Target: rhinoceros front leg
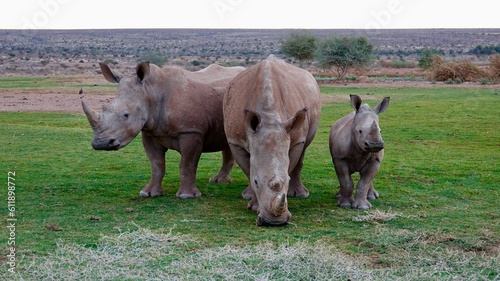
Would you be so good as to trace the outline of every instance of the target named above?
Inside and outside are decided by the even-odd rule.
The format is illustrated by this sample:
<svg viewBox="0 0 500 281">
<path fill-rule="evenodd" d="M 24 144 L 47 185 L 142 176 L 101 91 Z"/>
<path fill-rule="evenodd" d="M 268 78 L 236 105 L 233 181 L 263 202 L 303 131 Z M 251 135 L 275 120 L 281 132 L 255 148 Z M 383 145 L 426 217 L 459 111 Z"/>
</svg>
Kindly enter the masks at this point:
<svg viewBox="0 0 500 281">
<path fill-rule="evenodd" d="M 340 183 L 340 192 L 336 196 L 338 199 L 338 205 L 341 207 L 351 207 L 354 201 L 352 197 L 353 189 L 354 185 L 351 176 L 349 172 L 348 165 L 344 163 L 340 160 L 334 160 L 334 165 L 335 171 Z"/>
<path fill-rule="evenodd" d="M 380 162 L 373 161 L 373 162 L 367 164 L 360 172 L 360 179 L 357 185 L 356 190 L 356 198 L 354 204 L 353 202 L 353 207 L 358 209 L 367 210 L 371 208 L 371 204 L 367 201 L 369 196 L 375 196 L 374 191 L 377 192 L 373 188 L 373 180 L 378 171 L 380 164 Z M 376 195 L 378 198 L 378 193 Z"/>
<path fill-rule="evenodd" d="M 305 198 L 309 196 L 309 191 L 306 189 L 301 180 L 301 173 L 303 166 L 303 161 L 305 153 L 305 149 L 300 148 L 302 151 L 298 160 L 297 163 L 293 169 L 290 174 L 290 181 L 288 193 L 287 195 L 293 197 L 301 198 Z"/>
<path fill-rule="evenodd" d="M 147 136 L 143 132 L 142 137 L 143 145 L 150 162 L 151 166 L 151 179 L 149 183 L 141 190 L 139 195 L 145 197 L 155 197 L 164 195 L 164 189 L 160 186 L 165 173 L 165 157 L 166 149 L 161 148 L 153 142 L 152 138 Z"/>
<path fill-rule="evenodd" d="M 209 180 L 211 182 L 221 183 L 225 183 L 232 182 L 232 180 L 230 176 L 230 174 L 235 164 L 234 161 L 231 151 L 228 147 L 227 149 L 223 150 L 222 153 L 222 165 L 218 173 Z"/>
<path fill-rule="evenodd" d="M 237 145 L 230 144 L 231 151 L 235 160 L 238 164 L 249 180 L 250 180 L 250 154 L 246 150 L 241 147 Z M 250 201 L 247 205 L 247 208 L 257 212 L 258 206 L 258 202 L 255 193 L 249 184 L 242 193 L 242 197 L 247 200 L 250 199 Z"/>
</svg>

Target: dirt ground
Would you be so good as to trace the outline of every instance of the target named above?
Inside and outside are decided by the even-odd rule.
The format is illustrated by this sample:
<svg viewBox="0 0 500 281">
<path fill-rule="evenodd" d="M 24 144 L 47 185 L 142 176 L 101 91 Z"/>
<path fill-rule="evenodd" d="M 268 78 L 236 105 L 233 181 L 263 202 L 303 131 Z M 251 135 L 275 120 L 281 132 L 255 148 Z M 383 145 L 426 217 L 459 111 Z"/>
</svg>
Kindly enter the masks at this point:
<svg viewBox="0 0 500 281">
<path fill-rule="evenodd" d="M 84 114 L 81 105 L 81 100 L 85 99 L 94 110 L 101 110 L 102 104 L 112 102 L 116 94 L 116 87 L 102 87 L 92 86 L 83 88 L 83 94 L 79 94 L 80 89 L 74 86 L 75 84 L 94 85 L 107 83 L 104 78 L 93 76 L 78 76 L 76 77 L 71 77 L 71 83 L 64 83 L 60 86 L 54 87 L 28 88 L 20 89 L 0 89 L 0 112 L 56 112 L 61 113 Z M 393 88 L 402 87 L 467 87 L 498 88 L 498 85 L 481 85 L 477 83 L 465 83 L 458 85 L 432 84 L 426 81 L 399 81 L 395 82 L 388 81 L 384 82 L 377 82 L 359 83 L 353 82 L 325 84 L 334 87 L 370 87 L 368 88 L 387 87 Z M 348 102 L 349 96 L 343 97 L 328 95 L 323 95 L 323 103 L 328 104 L 334 102 Z M 363 99 L 369 99 L 372 97 L 368 96 Z"/>
</svg>

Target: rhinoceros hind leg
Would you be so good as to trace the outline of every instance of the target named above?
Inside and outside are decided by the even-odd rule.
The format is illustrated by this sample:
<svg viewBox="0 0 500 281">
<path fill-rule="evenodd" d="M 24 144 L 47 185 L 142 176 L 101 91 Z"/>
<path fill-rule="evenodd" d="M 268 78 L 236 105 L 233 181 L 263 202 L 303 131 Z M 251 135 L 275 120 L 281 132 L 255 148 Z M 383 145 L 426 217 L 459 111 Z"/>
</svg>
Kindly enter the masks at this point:
<svg viewBox="0 0 500 281">
<path fill-rule="evenodd" d="M 377 199 L 379 197 L 379 193 L 374 189 L 373 184 L 370 184 L 367 195 L 367 199 L 370 200 Z"/>
<path fill-rule="evenodd" d="M 306 198 L 309 196 L 309 192 L 303 184 L 301 180 L 301 173 L 303 165 L 303 161 L 305 150 L 304 150 L 301 155 L 295 167 L 290 174 L 290 180 L 289 189 L 287 195 L 290 197 L 302 198 Z"/>
<path fill-rule="evenodd" d="M 218 173 L 209 180 L 210 182 L 221 183 L 228 183 L 232 182 L 232 180 L 230 176 L 230 173 L 235 165 L 235 162 L 230 149 L 229 148 L 227 149 L 222 151 L 222 157 L 223 162 L 221 167 Z"/>
<path fill-rule="evenodd" d="M 219 173 L 209 179 L 209 182 L 220 183 L 230 183 L 232 182 L 232 178 L 227 174 L 222 174 L 220 170 Z"/>
</svg>

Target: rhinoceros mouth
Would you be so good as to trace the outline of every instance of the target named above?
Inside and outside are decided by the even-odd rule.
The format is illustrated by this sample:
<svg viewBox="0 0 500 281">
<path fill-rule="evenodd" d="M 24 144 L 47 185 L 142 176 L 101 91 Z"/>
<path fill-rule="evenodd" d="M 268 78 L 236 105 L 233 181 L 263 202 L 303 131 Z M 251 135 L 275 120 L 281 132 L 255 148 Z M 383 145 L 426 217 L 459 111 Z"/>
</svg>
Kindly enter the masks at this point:
<svg viewBox="0 0 500 281">
<path fill-rule="evenodd" d="M 373 153 L 378 152 L 384 149 L 384 142 L 369 142 L 365 143 L 365 151 L 371 152 Z"/>
<path fill-rule="evenodd" d="M 93 141 L 92 143 L 92 147 L 96 150 L 117 150 L 125 146 L 126 144 L 127 143 L 123 143 L 116 139 L 109 139 L 107 140 Z"/>
<path fill-rule="evenodd" d="M 278 218 L 273 218 L 271 219 L 261 215 L 260 213 L 258 216 L 256 222 L 257 226 L 283 226 L 288 225 L 291 215 L 289 212 L 286 216 Z"/>
</svg>

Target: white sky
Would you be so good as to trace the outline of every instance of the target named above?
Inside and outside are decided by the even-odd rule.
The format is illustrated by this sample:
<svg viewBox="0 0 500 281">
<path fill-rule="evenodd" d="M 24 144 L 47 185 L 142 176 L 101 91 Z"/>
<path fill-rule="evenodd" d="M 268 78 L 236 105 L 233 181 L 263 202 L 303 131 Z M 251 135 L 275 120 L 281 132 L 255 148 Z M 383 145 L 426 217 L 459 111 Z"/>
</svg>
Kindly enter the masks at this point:
<svg viewBox="0 0 500 281">
<path fill-rule="evenodd" d="M 119 0 L 24 0 L 9 1 L 3 0 L 0 9 L 0 29 L 91 29 L 114 28 L 298 28 L 302 29 L 315 28 L 335 29 L 340 28 L 372 29 L 387 28 L 500 28 L 499 5 L 497 1 L 489 0 L 462 1 L 436 0 L 259 0 L 143 0 L 139 1 Z"/>
</svg>

